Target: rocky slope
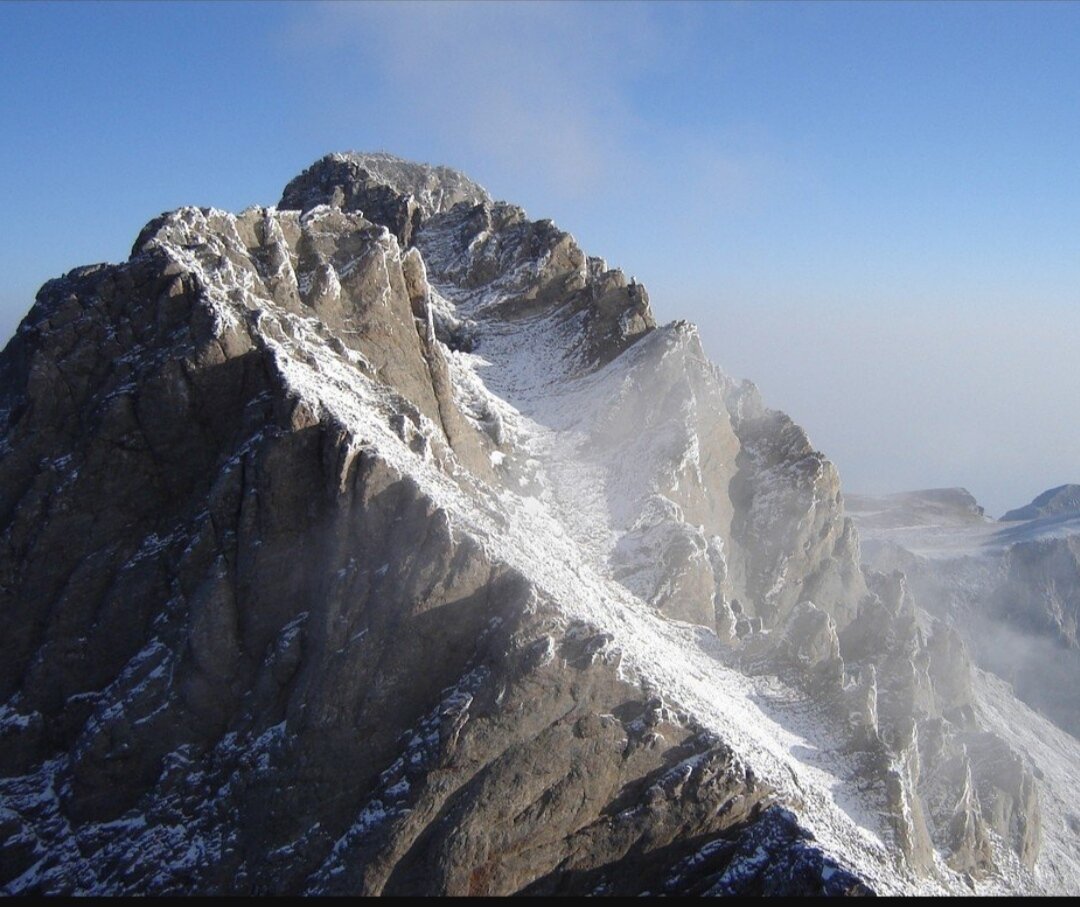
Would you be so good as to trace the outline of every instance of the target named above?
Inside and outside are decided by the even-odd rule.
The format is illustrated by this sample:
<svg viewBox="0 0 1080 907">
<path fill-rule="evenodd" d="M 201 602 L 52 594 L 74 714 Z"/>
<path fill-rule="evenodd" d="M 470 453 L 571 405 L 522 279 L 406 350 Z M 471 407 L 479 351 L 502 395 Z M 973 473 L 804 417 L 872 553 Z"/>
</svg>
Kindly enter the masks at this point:
<svg viewBox="0 0 1080 907">
<path fill-rule="evenodd" d="M 961 629 L 978 663 L 1012 683 L 1018 695 L 1071 733 L 1080 737 L 1080 705 L 1074 695 L 1080 681 L 1080 643 L 1076 632 L 1080 615 L 1080 513 L 1076 508 L 1076 486 L 1067 485 L 1046 491 L 1027 506 L 1007 512 L 998 522 L 986 517 L 967 492 L 951 489 L 893 495 L 885 498 L 851 497 L 849 503 L 863 539 L 863 561 L 873 569 L 903 570 L 920 604 Z M 930 498 L 951 501 L 951 505 L 929 510 L 924 503 Z"/>
<path fill-rule="evenodd" d="M 126 264 L 80 268 L 48 284 L 0 358 L 2 377 L 0 711 L 0 882 L 7 893 L 836 893 L 1067 888 L 1078 877 L 1056 823 L 1043 850 L 1036 760 L 993 733 L 996 712 L 978 709 L 964 647 L 956 633 L 918 609 L 900 574 L 862 573 L 856 531 L 844 514 L 837 473 L 795 424 L 708 363 L 692 325 L 656 326 L 645 289 L 582 250 L 550 221 L 533 221 L 455 172 L 373 155 L 329 155 L 289 183 L 278 206 L 231 213 L 185 207 L 145 227 Z"/>
</svg>

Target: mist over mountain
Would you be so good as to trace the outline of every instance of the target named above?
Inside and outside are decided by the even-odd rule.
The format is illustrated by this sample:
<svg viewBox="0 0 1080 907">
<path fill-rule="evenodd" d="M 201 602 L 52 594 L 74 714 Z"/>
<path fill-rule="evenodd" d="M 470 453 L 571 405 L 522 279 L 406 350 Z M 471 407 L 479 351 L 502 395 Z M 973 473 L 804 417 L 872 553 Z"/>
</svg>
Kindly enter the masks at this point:
<svg viewBox="0 0 1080 907">
<path fill-rule="evenodd" d="M 1080 734 L 1080 706 L 1074 694 L 1080 681 L 1080 645 L 1077 632 L 1080 605 L 1080 486 L 1062 485 L 1040 494 L 1028 505 L 1008 511 L 998 522 L 989 518 L 964 489 L 937 489 L 880 497 L 849 495 L 847 505 L 862 535 L 862 563 L 879 570 L 903 570 L 919 602 L 931 612 L 961 629 L 979 664 L 1013 684 L 1016 694 L 1075 736 Z"/>
<path fill-rule="evenodd" d="M 656 324 L 646 287 L 583 250 L 550 220 L 535 221 L 456 171 L 377 154 L 328 154 L 290 182 L 277 205 L 233 212 L 185 207 L 144 226 L 126 263 L 80 267 L 46 284 L 0 358 L 0 839 L 0 885 L 6 894 L 663 894 L 1074 893 L 1080 886 L 1075 788 L 1080 742 L 1025 705 L 1002 680 L 973 666 L 970 654 L 1004 677 L 965 624 L 983 598 L 942 605 L 915 534 L 977 533 L 983 549 L 1008 552 L 998 614 L 1026 614 L 1020 629 L 1075 650 L 1075 598 L 1047 599 L 1074 567 L 1072 535 L 1058 537 L 1064 503 L 1017 527 L 991 522 L 962 490 L 854 502 L 859 527 L 846 512 L 837 471 L 798 425 L 708 360 L 692 324 Z M 1044 559 L 1045 542 L 1067 548 Z"/>
</svg>

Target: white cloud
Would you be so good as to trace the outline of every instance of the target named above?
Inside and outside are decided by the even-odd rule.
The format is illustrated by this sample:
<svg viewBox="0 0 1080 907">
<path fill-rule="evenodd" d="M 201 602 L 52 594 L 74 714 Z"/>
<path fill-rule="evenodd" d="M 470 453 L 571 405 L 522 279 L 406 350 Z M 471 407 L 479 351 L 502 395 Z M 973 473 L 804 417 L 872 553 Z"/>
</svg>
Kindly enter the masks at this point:
<svg viewBox="0 0 1080 907">
<path fill-rule="evenodd" d="M 323 4 L 308 35 L 323 38 L 330 47 L 362 50 L 366 61 L 378 68 L 391 87 L 390 97 L 403 107 L 399 114 L 420 118 L 446 143 L 460 148 L 468 157 L 487 157 L 500 171 L 540 174 L 564 191 L 583 191 L 618 154 L 619 144 L 626 131 L 628 114 L 619 83 L 641 49 L 641 11 L 626 8 L 627 16 L 612 17 L 585 5 L 558 3 L 471 4 L 449 3 L 362 4 Z"/>
<path fill-rule="evenodd" d="M 684 68 L 684 38 L 697 14 L 693 6 L 674 10 L 645 4 L 571 3 L 413 3 L 323 3 L 287 37 L 302 65 L 322 65 L 325 80 L 333 71 L 352 88 L 355 105 L 376 92 L 384 108 L 368 112 L 385 124 L 384 134 L 402 133 L 400 118 L 413 118 L 445 148 L 454 149 L 456 159 L 439 162 L 461 165 L 465 161 L 490 188 L 534 186 L 552 201 L 598 199 L 636 187 L 697 203 L 745 196 L 749 187 L 761 184 L 762 157 L 732 155 L 679 128 L 653 133 L 652 112 L 638 110 L 637 89 L 653 75 L 669 75 Z M 340 84 L 334 98 L 348 118 L 349 91 Z M 672 165 L 659 174 L 654 163 L 658 151 Z M 330 55 L 338 66 L 325 65 Z"/>
<path fill-rule="evenodd" d="M 878 491 L 948 484 L 966 484 L 993 513 L 1025 502 L 1044 487 L 1072 480 L 1080 433 L 1066 424 L 1079 403 L 1067 344 L 1076 336 L 1076 316 L 1052 325 L 1014 310 L 991 319 L 984 297 L 968 311 L 949 311 L 948 303 L 972 288 L 948 285 L 949 269 L 920 259 L 923 247 L 893 248 L 887 215 L 868 223 L 885 240 L 862 242 L 865 217 L 818 223 L 813 217 L 830 199 L 809 159 L 784 155 L 785 136 L 770 135 L 762 124 L 728 120 L 720 97 L 709 107 L 672 117 L 648 90 L 657 78 L 667 89 L 695 78 L 694 54 L 722 55 L 723 35 L 702 29 L 697 5 L 669 14 L 669 5 L 593 3 L 410 3 L 319 4 L 284 39 L 299 83 L 307 83 L 312 135 L 339 143 L 322 151 L 369 147 L 460 167 L 494 191 L 576 231 L 585 248 L 645 279 L 660 318 L 689 317 L 699 321 L 708 350 L 728 371 L 758 380 L 770 404 L 789 410 L 839 465 L 848 489 Z M 940 306 L 912 306 L 930 286 Z M 929 232 L 924 246 L 951 248 Z"/>
</svg>

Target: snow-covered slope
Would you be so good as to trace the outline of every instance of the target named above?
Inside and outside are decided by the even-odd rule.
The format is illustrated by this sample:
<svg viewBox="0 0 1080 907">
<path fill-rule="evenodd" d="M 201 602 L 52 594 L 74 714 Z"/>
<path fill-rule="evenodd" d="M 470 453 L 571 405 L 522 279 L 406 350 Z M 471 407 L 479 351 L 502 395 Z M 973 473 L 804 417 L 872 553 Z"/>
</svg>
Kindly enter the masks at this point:
<svg viewBox="0 0 1080 907">
<path fill-rule="evenodd" d="M 1066 484 L 1048 490 L 1039 495 L 1029 505 L 1006 512 L 1001 518 L 1002 522 L 1032 520 L 1044 517 L 1058 517 L 1070 515 L 1075 516 L 1080 515 L 1080 486 L 1073 484 Z"/>
<path fill-rule="evenodd" d="M 186 208 L 150 223 L 126 266 L 82 269 L 48 285 L 3 357 L 5 453 L 0 469 L 6 547 L 0 755 L 6 892 L 590 893 L 765 893 L 1075 891 L 1065 787 L 1054 789 L 1040 853 L 1038 776 L 1055 785 L 1079 763 L 1068 747 L 1025 751 L 1002 740 L 1013 703 L 1005 691 L 977 695 L 955 636 L 915 608 L 900 577 L 863 576 L 835 470 L 794 424 L 708 363 L 692 325 L 655 326 L 644 289 L 580 250 L 571 236 L 491 198 L 460 174 L 382 156 L 330 155 L 288 185 L 280 207 L 230 213 Z"/>
<path fill-rule="evenodd" d="M 1080 850 L 1077 846 L 1077 838 L 1080 833 L 1080 797 L 1077 793 L 1077 766 L 1080 762 L 1080 742 L 1017 699 L 1011 686 L 992 674 L 980 671 L 976 675 L 976 698 L 978 712 L 988 727 L 1003 738 L 1035 768 L 1040 779 L 1043 835 L 1043 857 L 1035 866 L 1036 883 L 1044 891 L 1075 894 L 1077 878 L 1080 874 Z"/>
</svg>

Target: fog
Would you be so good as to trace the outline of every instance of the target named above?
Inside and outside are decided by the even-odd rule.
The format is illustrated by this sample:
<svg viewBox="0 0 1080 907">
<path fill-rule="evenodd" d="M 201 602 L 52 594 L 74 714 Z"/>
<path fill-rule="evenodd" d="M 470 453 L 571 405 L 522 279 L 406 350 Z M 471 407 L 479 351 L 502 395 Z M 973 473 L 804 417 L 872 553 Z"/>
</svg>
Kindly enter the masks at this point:
<svg viewBox="0 0 1080 907">
<path fill-rule="evenodd" d="M 972 625 L 969 630 L 977 662 L 1012 684 L 1018 696 L 1046 715 L 1075 736 L 1080 737 L 1080 725 L 1077 721 L 1076 692 L 1080 687 L 1080 658 L 1077 653 L 1046 637 L 1023 631 L 1017 627 L 995 621 L 981 621 Z"/>
<path fill-rule="evenodd" d="M 806 428 L 813 442 L 836 462 L 846 491 L 876 494 L 935 487 L 965 486 L 994 517 L 1052 487 L 1080 479 L 1080 381 L 1076 380 L 1076 344 L 1080 334 L 1080 311 L 1039 306 L 933 307 L 765 305 L 742 302 L 733 295 L 712 302 L 699 295 L 682 312 L 699 323 L 707 351 L 728 372 L 758 383 L 768 404 L 788 412 Z"/>
<path fill-rule="evenodd" d="M 918 606 L 959 630 L 976 664 L 1011 683 L 1018 697 L 1072 735 L 1080 737 L 1080 714 L 1075 693 L 1080 686 L 1080 651 L 1076 646 L 1078 618 L 1080 614 L 1080 535 L 1039 538 L 1041 530 L 1063 526 L 1055 517 L 1026 523 L 1010 523 L 1011 532 L 989 534 L 980 523 L 943 521 L 925 526 L 925 531 L 865 528 L 861 547 L 864 564 L 881 572 L 903 571 Z M 895 525 L 904 525 L 905 510 L 895 511 Z M 911 513 L 907 525 L 918 524 L 918 515 Z M 925 557 L 912 554 L 914 550 L 935 552 Z"/>
</svg>

